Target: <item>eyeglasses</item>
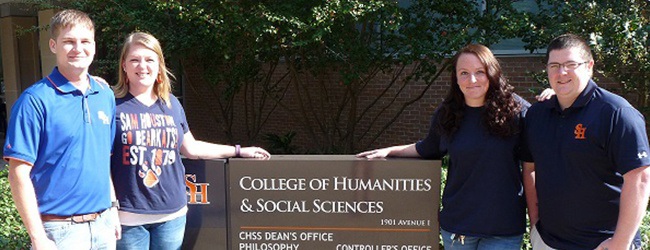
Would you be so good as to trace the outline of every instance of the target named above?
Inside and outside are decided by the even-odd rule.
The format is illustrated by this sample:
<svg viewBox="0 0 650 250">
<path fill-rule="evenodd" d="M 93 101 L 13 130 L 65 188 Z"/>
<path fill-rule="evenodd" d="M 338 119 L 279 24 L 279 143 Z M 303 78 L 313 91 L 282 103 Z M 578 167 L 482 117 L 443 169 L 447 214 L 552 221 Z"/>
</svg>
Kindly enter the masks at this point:
<svg viewBox="0 0 650 250">
<path fill-rule="evenodd" d="M 547 64 L 547 70 L 550 72 L 556 72 L 560 71 L 561 68 L 565 69 L 565 71 L 572 71 L 576 69 L 582 65 L 587 63 L 589 62 L 578 62 L 568 61 L 570 62 L 560 63 L 551 63 Z"/>
</svg>

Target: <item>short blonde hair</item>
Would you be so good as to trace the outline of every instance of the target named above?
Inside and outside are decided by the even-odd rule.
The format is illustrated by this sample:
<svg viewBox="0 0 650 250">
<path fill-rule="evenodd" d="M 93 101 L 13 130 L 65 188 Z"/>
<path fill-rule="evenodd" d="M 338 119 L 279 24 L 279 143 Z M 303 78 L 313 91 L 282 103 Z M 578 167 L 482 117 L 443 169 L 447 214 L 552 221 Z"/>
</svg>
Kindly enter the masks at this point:
<svg viewBox="0 0 650 250">
<path fill-rule="evenodd" d="M 50 35 L 52 39 L 56 39 L 62 29 L 69 27 L 76 26 L 81 26 L 87 28 L 94 33 L 94 25 L 88 14 L 78 10 L 72 9 L 67 9 L 61 11 L 57 13 L 51 18 L 49 30 Z"/>
<path fill-rule="evenodd" d="M 122 98 L 129 92 L 129 85 L 128 78 L 124 69 L 122 66 L 125 61 L 131 47 L 135 44 L 141 45 L 155 52 L 159 58 L 159 72 L 153 90 L 154 94 L 164 102 L 166 106 L 171 107 L 170 98 L 171 90 L 172 90 L 170 77 L 174 77 L 172 73 L 168 70 L 166 66 L 162 49 L 160 43 L 153 35 L 143 32 L 133 32 L 125 40 L 122 49 L 119 62 L 119 69 L 118 82 L 114 89 L 116 98 Z"/>
</svg>

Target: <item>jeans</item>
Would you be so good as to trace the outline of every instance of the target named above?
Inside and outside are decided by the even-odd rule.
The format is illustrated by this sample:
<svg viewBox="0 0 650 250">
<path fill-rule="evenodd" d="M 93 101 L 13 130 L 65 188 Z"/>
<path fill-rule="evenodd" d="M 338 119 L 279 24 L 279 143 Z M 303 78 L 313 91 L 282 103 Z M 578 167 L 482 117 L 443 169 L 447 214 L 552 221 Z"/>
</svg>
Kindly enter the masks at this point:
<svg viewBox="0 0 650 250">
<path fill-rule="evenodd" d="M 183 241 L 186 221 L 186 216 L 184 215 L 172 220 L 160 223 L 148 224 L 137 226 L 122 226 L 122 239 L 117 241 L 117 249 L 134 250 L 146 250 L 150 249 L 159 250 L 176 250 L 180 249 Z"/>
<path fill-rule="evenodd" d="M 478 237 L 459 235 L 441 229 L 441 235 L 443 239 L 444 250 L 506 250 L 510 249 L 515 250 L 520 250 L 523 239 L 523 234 L 514 236 L 498 237 Z"/>
<path fill-rule="evenodd" d="M 116 214 L 107 209 L 106 211 L 102 212 L 96 220 L 89 222 L 78 223 L 70 221 L 52 221 L 42 222 L 48 238 L 54 241 L 58 249 L 115 249 L 116 245 L 115 227 L 114 223 Z"/>
</svg>

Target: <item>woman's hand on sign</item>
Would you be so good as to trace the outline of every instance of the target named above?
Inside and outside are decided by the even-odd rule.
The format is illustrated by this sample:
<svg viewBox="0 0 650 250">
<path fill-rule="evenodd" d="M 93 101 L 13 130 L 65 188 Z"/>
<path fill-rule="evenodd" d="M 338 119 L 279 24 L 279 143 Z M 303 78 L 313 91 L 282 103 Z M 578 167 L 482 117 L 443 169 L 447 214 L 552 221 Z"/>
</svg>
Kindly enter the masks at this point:
<svg viewBox="0 0 650 250">
<path fill-rule="evenodd" d="M 384 158 L 389 156 L 398 157 L 421 157 L 417 151 L 414 143 L 412 144 L 394 146 L 362 152 L 356 155 L 356 157 L 361 158 L 373 159 L 378 158 Z"/>
<path fill-rule="evenodd" d="M 271 154 L 265 150 L 259 147 L 243 147 L 245 148 L 241 148 L 241 157 L 248 158 L 254 158 L 267 159 L 271 158 Z"/>
<path fill-rule="evenodd" d="M 390 151 L 388 148 L 384 148 L 382 149 L 378 149 L 362 152 L 356 155 L 356 157 L 361 158 L 373 159 L 376 158 L 383 158 L 387 157 L 390 153 Z"/>
</svg>

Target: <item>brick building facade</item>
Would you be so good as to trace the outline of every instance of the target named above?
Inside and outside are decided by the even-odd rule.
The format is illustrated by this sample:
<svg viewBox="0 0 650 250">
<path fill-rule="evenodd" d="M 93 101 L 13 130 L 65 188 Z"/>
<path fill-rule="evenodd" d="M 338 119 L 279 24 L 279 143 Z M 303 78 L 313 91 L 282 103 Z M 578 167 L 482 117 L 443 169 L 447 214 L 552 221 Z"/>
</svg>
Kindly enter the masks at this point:
<svg viewBox="0 0 650 250">
<path fill-rule="evenodd" d="M 184 105 L 189 123 L 195 137 L 204 140 L 222 143 L 231 143 L 252 144 L 266 147 L 261 135 L 268 133 L 283 135 L 290 131 L 297 132 L 293 142 L 299 148 L 298 153 L 351 153 L 366 149 L 414 142 L 427 135 L 431 116 L 435 108 L 443 99 L 447 93 L 450 80 L 449 73 L 444 73 L 425 91 L 422 97 L 399 113 L 399 107 L 419 94 L 425 87 L 423 81 L 407 86 L 395 99 L 395 105 L 388 105 L 400 87 L 396 86 L 388 89 L 388 96 L 379 100 L 367 115 L 363 117 L 355 131 L 353 152 L 348 152 L 343 149 L 326 152 L 317 150 L 319 144 L 330 143 L 325 135 L 319 136 L 316 141 L 300 120 L 287 109 L 300 110 L 300 105 L 297 98 L 304 97 L 307 93 L 297 94 L 293 88 L 289 90 L 284 99 L 287 106 L 270 111 L 273 102 L 267 100 L 268 107 L 263 113 L 269 117 L 256 138 L 249 142 L 248 139 L 244 114 L 244 96 L 240 93 L 235 100 L 232 130 L 233 141 L 229 141 L 226 134 L 228 130 L 219 113 L 219 108 L 215 100 L 218 96 L 220 89 L 208 86 L 198 66 L 185 67 L 185 80 L 183 84 Z M 534 92 L 538 93 L 543 89 L 530 72 L 543 70 L 544 64 L 544 55 L 520 55 L 518 56 L 498 56 L 504 73 L 519 94 L 529 101 L 534 102 Z M 389 76 L 379 76 L 374 79 L 359 100 L 359 112 L 384 90 L 390 80 Z M 327 112 L 339 112 L 328 105 L 315 107 L 314 113 L 308 114 L 312 122 L 316 119 L 325 119 Z M 374 126 L 366 132 L 370 123 L 376 118 L 375 124 L 387 124 L 396 112 L 401 114 L 376 140 L 371 139 L 380 132 L 381 126 Z M 306 87 L 312 100 L 319 100 L 326 93 L 315 84 Z M 620 86 L 612 81 L 605 81 L 600 76 L 599 86 L 616 91 Z M 316 133 L 346 133 L 329 128 L 323 129 L 317 126 L 309 127 Z M 334 79 L 326 79 L 332 90 L 341 89 L 339 80 Z M 328 91 L 329 102 L 336 102 L 337 95 Z M 350 110 L 343 110 L 341 116 L 345 118 Z M 389 106 L 385 111 L 381 114 L 380 109 L 385 106 Z M 284 73 L 279 69 L 276 78 Z M 339 128 L 345 128 L 345 124 L 339 123 Z M 303 82 L 316 81 L 318 79 L 310 79 Z"/>
</svg>

